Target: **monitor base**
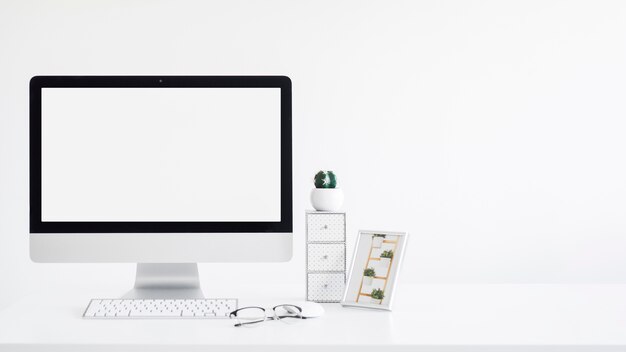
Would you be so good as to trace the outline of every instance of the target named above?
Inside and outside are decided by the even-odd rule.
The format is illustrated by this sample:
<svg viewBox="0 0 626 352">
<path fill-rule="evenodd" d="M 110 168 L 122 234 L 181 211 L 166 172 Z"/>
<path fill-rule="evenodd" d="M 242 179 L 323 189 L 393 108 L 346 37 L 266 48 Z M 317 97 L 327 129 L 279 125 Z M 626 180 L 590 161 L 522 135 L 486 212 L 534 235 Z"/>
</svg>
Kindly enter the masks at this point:
<svg viewBox="0 0 626 352">
<path fill-rule="evenodd" d="M 127 299 L 192 299 L 205 298 L 200 286 L 198 268 L 197 263 L 174 263 L 170 264 L 152 263 L 137 263 L 136 279 L 134 288 L 125 294 L 122 298 Z"/>
</svg>

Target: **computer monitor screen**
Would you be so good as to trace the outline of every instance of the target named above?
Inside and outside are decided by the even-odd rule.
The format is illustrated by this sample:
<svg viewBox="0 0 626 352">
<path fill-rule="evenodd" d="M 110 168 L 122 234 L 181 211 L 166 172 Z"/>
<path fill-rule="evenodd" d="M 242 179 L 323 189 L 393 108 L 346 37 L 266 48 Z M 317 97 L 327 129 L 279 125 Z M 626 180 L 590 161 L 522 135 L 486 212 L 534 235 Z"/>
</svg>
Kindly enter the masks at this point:
<svg viewBox="0 0 626 352">
<path fill-rule="evenodd" d="M 33 174 L 42 178 L 35 185 L 36 207 L 35 230 L 58 232 L 172 232 L 253 232 L 276 231 L 290 227 L 291 199 L 290 160 L 290 148 L 285 147 L 286 119 L 284 115 L 283 86 L 266 81 L 242 80 L 240 84 L 212 82 L 208 84 L 186 84 L 184 79 L 165 78 L 165 84 L 156 78 L 143 84 L 115 84 L 110 78 L 105 85 L 91 79 L 89 86 L 44 84 L 40 88 L 40 146 L 36 146 L 40 152 L 40 171 Z"/>
<path fill-rule="evenodd" d="M 280 221 L 280 88 L 43 88 L 42 96 L 42 221 Z"/>
</svg>

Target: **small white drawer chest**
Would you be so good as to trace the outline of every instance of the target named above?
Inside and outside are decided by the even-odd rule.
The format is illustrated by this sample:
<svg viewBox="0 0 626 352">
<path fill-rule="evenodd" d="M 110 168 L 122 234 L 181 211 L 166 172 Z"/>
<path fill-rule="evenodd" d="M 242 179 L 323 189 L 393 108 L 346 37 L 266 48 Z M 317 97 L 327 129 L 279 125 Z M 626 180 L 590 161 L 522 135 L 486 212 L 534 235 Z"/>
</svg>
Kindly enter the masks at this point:
<svg viewBox="0 0 626 352">
<path fill-rule="evenodd" d="M 306 211 L 306 244 L 307 248 L 306 263 L 307 287 L 306 300 L 324 303 L 340 302 L 344 291 L 346 279 L 346 214 L 342 212 L 332 212 Z"/>
</svg>

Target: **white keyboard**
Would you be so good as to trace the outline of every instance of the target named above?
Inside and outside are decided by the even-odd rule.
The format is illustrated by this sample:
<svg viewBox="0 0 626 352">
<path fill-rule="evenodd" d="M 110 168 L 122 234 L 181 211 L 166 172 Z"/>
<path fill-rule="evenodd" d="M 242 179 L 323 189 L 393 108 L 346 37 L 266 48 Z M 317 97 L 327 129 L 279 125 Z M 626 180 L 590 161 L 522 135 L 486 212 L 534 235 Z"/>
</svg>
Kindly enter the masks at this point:
<svg viewBox="0 0 626 352">
<path fill-rule="evenodd" d="M 157 318 L 191 318 L 200 319 L 223 318 L 229 318 L 229 313 L 237 309 L 238 303 L 237 299 L 92 299 L 89 304 L 83 315 L 84 318 L 108 319 Z"/>
</svg>

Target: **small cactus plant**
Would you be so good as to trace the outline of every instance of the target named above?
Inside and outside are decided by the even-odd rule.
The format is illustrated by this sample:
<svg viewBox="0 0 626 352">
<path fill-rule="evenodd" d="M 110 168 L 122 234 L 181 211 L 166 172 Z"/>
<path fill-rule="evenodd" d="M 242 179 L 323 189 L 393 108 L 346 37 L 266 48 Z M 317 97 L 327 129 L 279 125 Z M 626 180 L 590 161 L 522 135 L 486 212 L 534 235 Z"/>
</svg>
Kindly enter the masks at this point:
<svg viewBox="0 0 626 352">
<path fill-rule="evenodd" d="M 391 250 L 385 250 L 387 251 L 383 251 L 380 255 L 380 258 L 392 258 L 393 256 L 393 251 Z"/>
<path fill-rule="evenodd" d="M 334 171 L 320 171 L 315 175 L 314 180 L 314 184 L 316 188 L 336 188 L 337 182 L 336 175 L 332 172 Z"/>
<path fill-rule="evenodd" d="M 371 297 L 374 299 L 382 300 L 384 297 L 384 291 L 380 289 L 373 289 L 371 293 Z"/>
<path fill-rule="evenodd" d="M 337 176 L 331 171 L 323 171 L 323 170 L 316 173 L 313 180 L 315 188 L 311 189 L 311 202 L 316 211 L 337 212 L 342 206 L 344 197 L 342 189 L 337 187 Z"/>
<path fill-rule="evenodd" d="M 363 275 L 367 277 L 374 277 L 375 275 L 375 270 L 372 268 L 366 268 Z"/>
</svg>

